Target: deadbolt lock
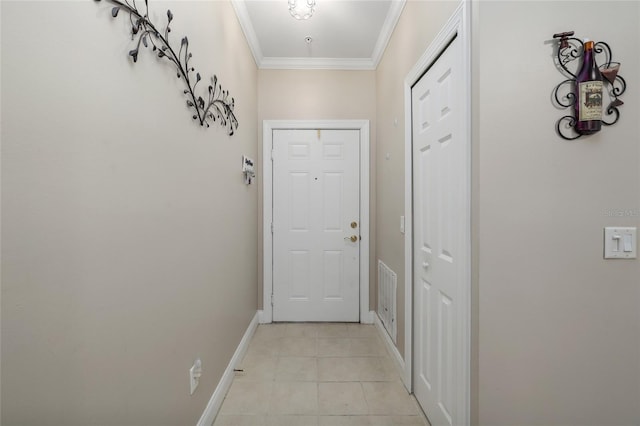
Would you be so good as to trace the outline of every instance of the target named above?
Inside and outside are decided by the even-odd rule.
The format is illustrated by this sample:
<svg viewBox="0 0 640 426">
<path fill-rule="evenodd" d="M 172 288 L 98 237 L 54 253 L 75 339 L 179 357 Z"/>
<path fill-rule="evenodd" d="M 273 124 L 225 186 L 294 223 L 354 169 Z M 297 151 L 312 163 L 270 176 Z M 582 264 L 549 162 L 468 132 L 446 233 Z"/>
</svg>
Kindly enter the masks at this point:
<svg viewBox="0 0 640 426">
<path fill-rule="evenodd" d="M 350 223 L 351 228 L 355 228 L 359 225 L 356 224 L 358 223 L 354 221 L 355 222 L 351 222 L 351 225 Z"/>
</svg>

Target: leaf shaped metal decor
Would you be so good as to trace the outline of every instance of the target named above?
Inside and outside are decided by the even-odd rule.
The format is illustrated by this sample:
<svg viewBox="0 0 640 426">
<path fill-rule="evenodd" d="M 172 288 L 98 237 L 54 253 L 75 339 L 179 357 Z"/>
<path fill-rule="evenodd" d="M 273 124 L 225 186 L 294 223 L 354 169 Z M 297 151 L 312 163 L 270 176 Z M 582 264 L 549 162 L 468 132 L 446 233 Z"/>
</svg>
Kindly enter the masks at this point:
<svg viewBox="0 0 640 426">
<path fill-rule="evenodd" d="M 105 0 L 115 5 L 111 11 L 111 17 L 116 18 L 121 10 L 129 14 L 129 18 L 131 25 L 131 39 L 137 41 L 134 49 L 128 52 L 134 63 L 137 62 L 141 45 L 146 48 L 151 47 L 159 58 L 166 58 L 176 69 L 176 76 L 185 82 L 187 88 L 183 92 L 187 97 L 186 106 L 194 111 L 192 118 L 198 121 L 200 125 L 209 127 L 211 122 L 217 122 L 222 126 L 226 128 L 229 135 L 233 135 L 239 124 L 234 113 L 235 99 L 229 96 L 229 91 L 223 89 L 216 76 L 212 77 L 204 98 L 196 95 L 196 88 L 202 78 L 189 63 L 193 56 L 189 49 L 189 42 L 186 36 L 181 39 L 180 48 L 176 52 L 169 42 L 170 25 L 174 18 L 173 13 L 167 9 L 167 22 L 162 34 L 150 20 L 148 0 L 144 0 L 145 6 L 144 13 L 137 9 L 136 0 Z"/>
</svg>

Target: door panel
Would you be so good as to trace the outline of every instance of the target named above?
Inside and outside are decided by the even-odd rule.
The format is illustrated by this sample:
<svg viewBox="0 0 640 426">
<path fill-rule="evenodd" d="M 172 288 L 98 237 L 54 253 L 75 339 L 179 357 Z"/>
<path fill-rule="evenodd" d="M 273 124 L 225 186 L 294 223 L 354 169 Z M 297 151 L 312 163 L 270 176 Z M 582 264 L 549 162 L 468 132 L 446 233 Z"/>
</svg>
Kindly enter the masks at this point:
<svg viewBox="0 0 640 426">
<path fill-rule="evenodd" d="M 359 216 L 359 130 L 274 130 L 273 139 L 273 321 L 359 321 L 359 240 L 353 242 L 348 239 L 351 235 L 359 236 L 359 228 L 353 229 L 349 226 L 353 222 L 360 223 Z"/>
<path fill-rule="evenodd" d="M 412 89 L 413 191 L 414 219 L 413 252 L 414 312 L 414 367 L 413 379 L 415 395 L 433 426 L 458 424 L 462 407 L 456 406 L 461 391 L 459 363 L 461 359 L 459 312 L 459 299 L 464 280 L 464 266 L 460 262 L 460 254 L 464 251 L 466 226 L 464 213 L 467 184 L 466 140 L 462 125 L 462 106 L 460 72 L 462 52 L 460 41 L 454 40 Z"/>
<path fill-rule="evenodd" d="M 310 272 L 310 266 L 309 251 L 301 250 L 290 250 L 289 255 L 288 273 L 290 286 L 288 291 L 290 299 L 301 300 L 308 300 L 310 296 L 309 282 L 306 278 Z"/>
<path fill-rule="evenodd" d="M 289 185 L 291 189 L 291 198 L 299 201 L 291 204 L 291 214 L 290 231 L 309 231 L 310 213 L 309 209 L 310 183 L 309 181 L 310 177 L 308 172 L 291 172 L 288 177 L 290 181 Z"/>
</svg>

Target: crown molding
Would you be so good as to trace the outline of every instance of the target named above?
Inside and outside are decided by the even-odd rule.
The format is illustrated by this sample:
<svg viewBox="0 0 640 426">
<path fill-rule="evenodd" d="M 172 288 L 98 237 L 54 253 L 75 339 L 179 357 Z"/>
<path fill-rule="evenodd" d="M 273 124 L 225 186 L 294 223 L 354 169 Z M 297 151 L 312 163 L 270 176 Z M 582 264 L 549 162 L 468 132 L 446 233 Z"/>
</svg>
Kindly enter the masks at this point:
<svg viewBox="0 0 640 426">
<path fill-rule="evenodd" d="M 407 0 L 393 0 L 391 3 L 390 8 L 373 51 L 371 59 L 374 65 L 374 70 L 378 65 L 390 40 L 394 30 L 398 22 Z"/>
<path fill-rule="evenodd" d="M 260 65 L 263 59 L 263 55 L 261 50 L 260 45 L 247 10 L 245 2 L 242 0 L 231 0 L 231 2 L 241 27 L 249 46 L 256 64 L 260 69 Z"/>
<path fill-rule="evenodd" d="M 254 58 L 255 63 L 259 69 L 321 69 L 344 70 L 375 70 L 387 46 L 407 0 L 392 0 L 390 8 L 371 56 L 367 58 L 336 58 L 264 57 L 261 48 L 246 7 L 244 0 L 230 0 Z"/>
<path fill-rule="evenodd" d="M 342 70 L 375 70 L 376 65 L 370 58 L 314 58 L 310 57 L 306 58 L 298 57 L 265 57 L 259 65 L 259 69 L 319 69 Z"/>
</svg>

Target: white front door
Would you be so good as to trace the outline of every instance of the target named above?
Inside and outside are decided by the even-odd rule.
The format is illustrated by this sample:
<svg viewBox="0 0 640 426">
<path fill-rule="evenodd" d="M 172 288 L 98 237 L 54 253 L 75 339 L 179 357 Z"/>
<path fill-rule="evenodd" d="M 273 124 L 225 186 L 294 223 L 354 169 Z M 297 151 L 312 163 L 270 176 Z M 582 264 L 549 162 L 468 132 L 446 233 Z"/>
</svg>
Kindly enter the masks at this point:
<svg viewBox="0 0 640 426">
<path fill-rule="evenodd" d="M 433 426 L 462 424 L 466 407 L 460 407 L 461 394 L 465 392 L 464 378 L 463 329 L 464 307 L 460 302 L 466 283 L 467 242 L 468 174 L 466 135 L 463 120 L 462 44 L 456 37 L 412 89 L 413 228 L 413 276 L 414 324 L 413 391 Z"/>
<path fill-rule="evenodd" d="M 359 193 L 359 164 L 360 136 L 358 130 L 275 130 L 273 134 L 273 321 L 328 321 L 359 322 L 359 246 L 360 242 Z"/>
</svg>

